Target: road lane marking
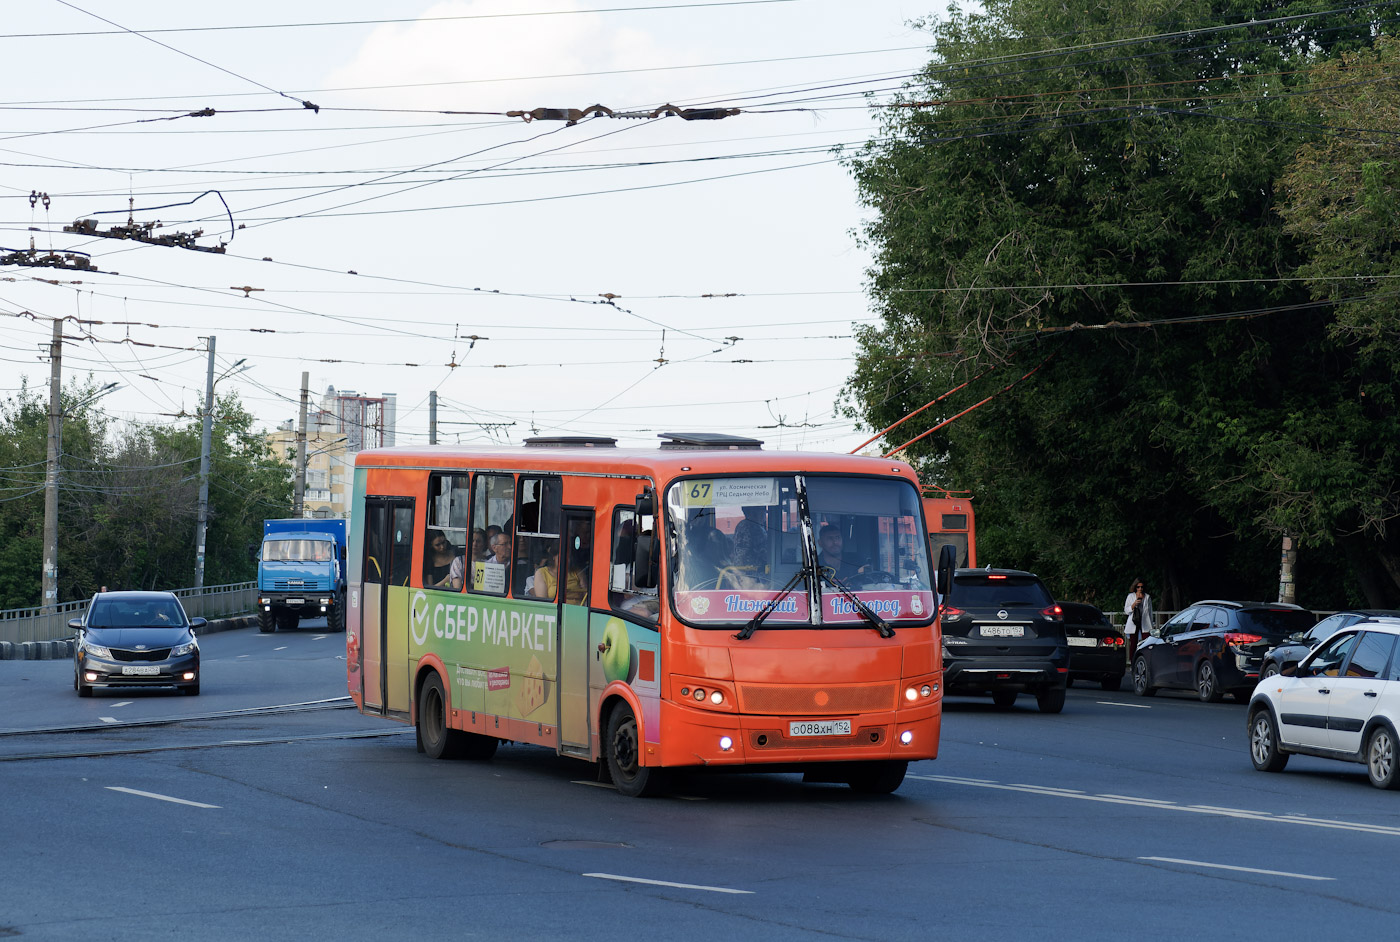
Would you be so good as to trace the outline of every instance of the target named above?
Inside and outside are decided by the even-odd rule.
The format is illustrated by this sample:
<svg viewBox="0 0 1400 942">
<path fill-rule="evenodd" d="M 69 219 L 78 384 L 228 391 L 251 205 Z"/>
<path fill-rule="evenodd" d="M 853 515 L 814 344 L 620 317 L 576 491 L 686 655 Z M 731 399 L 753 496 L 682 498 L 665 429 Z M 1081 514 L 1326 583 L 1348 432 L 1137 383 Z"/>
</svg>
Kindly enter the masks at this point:
<svg viewBox="0 0 1400 942">
<path fill-rule="evenodd" d="M 241 654 L 243 655 L 238 655 L 237 658 L 246 658 L 250 656 L 251 655 L 245 654 Z"/>
<path fill-rule="evenodd" d="M 105 786 L 109 790 L 174 803 L 205 809 L 219 809 L 220 806 L 182 799 L 155 793 L 122 787 L 114 786 Z"/>
<path fill-rule="evenodd" d="M 587 780 L 574 780 L 571 784 L 576 784 L 594 787 L 598 787 L 608 789 L 615 789 L 615 785 L 610 782 L 603 782 Z"/>
<path fill-rule="evenodd" d="M 325 640 L 324 639 L 329 636 L 325 635 L 317 635 L 312 638 L 313 641 Z"/>
<path fill-rule="evenodd" d="M 100 716 L 98 719 L 104 723 L 115 724 L 120 722 L 117 718 L 108 716 Z"/>
<path fill-rule="evenodd" d="M 123 702 L 118 702 L 111 705 L 112 708 L 117 708 L 126 706 L 131 705 L 132 701 L 121 701 Z"/>
<path fill-rule="evenodd" d="M 274 648 L 275 651 L 279 651 L 284 650 L 288 647 L 286 646 L 281 646 Z"/>
<path fill-rule="evenodd" d="M 1168 801 L 1110 794 L 1076 794 L 1051 787 L 1007 784 L 948 776 L 908 775 L 905 778 L 957 785 L 1034 794 L 1050 797 L 1124 805 L 1142 808 L 1233 818 L 1250 821 L 1268 822 L 1400 837 L 1400 827 L 1368 824 L 1302 816 L 1294 814 L 1276 815 L 1269 812 L 1229 809 L 1198 805 L 1183 805 Z"/>
<path fill-rule="evenodd" d="M 1284 877 L 1316 881 L 1335 881 L 1335 878 L 1289 872 L 1236 866 L 1174 858 L 1150 856 L 1137 858 L 1141 860 L 1159 862 L 1255 874 Z"/>
<path fill-rule="evenodd" d="M 1151 705 L 1128 703 L 1113 701 L 1094 701 L 1097 703 L 1103 705 L 1115 706 L 1128 708 L 1145 709 L 1151 709 Z"/>
<path fill-rule="evenodd" d="M 601 873 L 584 873 L 584 877 L 675 888 L 698 890 L 728 894 L 745 895 L 753 895 L 753 891 L 732 888 L 681 883 Z"/>
</svg>

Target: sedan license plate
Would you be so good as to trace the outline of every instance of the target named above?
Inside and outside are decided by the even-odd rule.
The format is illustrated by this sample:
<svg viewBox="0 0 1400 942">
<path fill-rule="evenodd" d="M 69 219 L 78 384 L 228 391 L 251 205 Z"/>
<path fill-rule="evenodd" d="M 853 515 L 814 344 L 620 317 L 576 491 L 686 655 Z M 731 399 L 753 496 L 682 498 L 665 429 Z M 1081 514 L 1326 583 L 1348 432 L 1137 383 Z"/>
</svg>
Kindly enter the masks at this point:
<svg viewBox="0 0 1400 942">
<path fill-rule="evenodd" d="M 1099 642 L 1095 638 L 1071 637 L 1066 639 L 1069 646 L 1096 647 Z"/>
<path fill-rule="evenodd" d="M 124 665 L 122 668 L 122 674 L 126 676 L 158 676 L 160 672 L 160 668 L 156 666 L 142 666 Z"/>
<path fill-rule="evenodd" d="M 1024 637 L 1024 630 L 1023 626 L 1015 625 L 1013 626 L 983 626 L 981 629 L 981 636 L 992 638 L 1020 638 Z"/>
<path fill-rule="evenodd" d="M 824 721 L 812 721 L 790 722 L 789 733 L 791 737 L 817 736 L 849 736 L 851 732 L 851 720 L 826 720 Z"/>
</svg>

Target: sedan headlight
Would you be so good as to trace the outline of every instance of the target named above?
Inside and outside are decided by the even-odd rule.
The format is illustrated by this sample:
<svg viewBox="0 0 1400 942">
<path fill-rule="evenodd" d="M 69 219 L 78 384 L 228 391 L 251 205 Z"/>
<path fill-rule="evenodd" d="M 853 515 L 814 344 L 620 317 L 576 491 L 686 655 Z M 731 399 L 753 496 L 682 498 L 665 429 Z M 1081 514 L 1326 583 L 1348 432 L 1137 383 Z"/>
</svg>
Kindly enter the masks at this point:
<svg viewBox="0 0 1400 942">
<path fill-rule="evenodd" d="M 172 648 L 170 652 L 170 656 L 175 657 L 189 654 L 197 650 L 198 645 L 196 641 L 192 640 L 186 643 L 178 645 Z"/>
<path fill-rule="evenodd" d="M 112 657 L 110 650 L 104 646 L 92 643 L 84 643 L 84 649 L 89 656 L 97 657 L 110 660 Z"/>
</svg>

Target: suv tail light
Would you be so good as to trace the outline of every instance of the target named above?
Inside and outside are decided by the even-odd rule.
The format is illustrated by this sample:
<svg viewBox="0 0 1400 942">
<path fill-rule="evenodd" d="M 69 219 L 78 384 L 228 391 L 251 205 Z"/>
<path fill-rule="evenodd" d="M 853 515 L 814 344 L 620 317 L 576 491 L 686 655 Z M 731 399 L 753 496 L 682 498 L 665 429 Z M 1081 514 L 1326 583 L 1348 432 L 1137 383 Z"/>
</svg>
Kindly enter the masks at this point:
<svg viewBox="0 0 1400 942">
<path fill-rule="evenodd" d="M 942 610 L 942 616 L 945 618 L 957 618 L 962 617 L 965 613 L 964 611 L 950 606 L 945 606 Z"/>
<path fill-rule="evenodd" d="M 1063 612 L 1061 606 L 1054 604 L 1041 610 L 1040 614 L 1055 621 L 1063 621 Z"/>
<path fill-rule="evenodd" d="M 1239 632 L 1227 632 L 1223 639 L 1226 644 L 1232 646 L 1236 646 L 1250 644 L 1259 642 L 1263 640 L 1263 636 L 1256 634 L 1250 634 Z"/>
</svg>

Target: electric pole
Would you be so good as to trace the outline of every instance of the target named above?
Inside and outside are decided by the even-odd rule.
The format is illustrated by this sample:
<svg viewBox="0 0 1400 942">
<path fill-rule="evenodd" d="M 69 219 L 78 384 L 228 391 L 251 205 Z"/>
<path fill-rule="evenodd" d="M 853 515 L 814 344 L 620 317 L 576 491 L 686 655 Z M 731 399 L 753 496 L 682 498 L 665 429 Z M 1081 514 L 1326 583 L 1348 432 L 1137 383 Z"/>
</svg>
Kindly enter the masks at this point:
<svg viewBox="0 0 1400 942">
<path fill-rule="evenodd" d="M 296 443 L 294 486 L 294 517 L 301 518 L 304 514 L 304 498 L 307 463 L 307 420 L 309 389 L 309 372 L 302 373 L 298 428 Z"/>
<path fill-rule="evenodd" d="M 62 414 L 61 395 L 61 353 L 63 320 L 56 318 L 53 323 L 50 352 L 51 366 L 44 518 L 42 585 L 41 607 L 46 610 L 55 609 L 58 603 L 57 579 L 58 571 L 58 485 Z"/>
<path fill-rule="evenodd" d="M 201 446 L 200 481 L 196 536 L 196 566 L 194 588 L 202 588 L 204 583 L 210 458 L 214 401 L 214 374 L 216 338 L 212 335 L 207 338 L 208 350 L 208 363 Z"/>
<path fill-rule="evenodd" d="M 437 444 L 437 394 L 435 390 L 431 390 L 429 396 L 429 444 L 433 445 Z"/>
</svg>

